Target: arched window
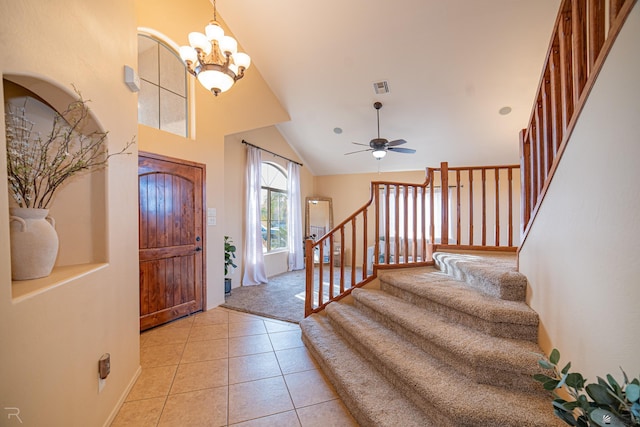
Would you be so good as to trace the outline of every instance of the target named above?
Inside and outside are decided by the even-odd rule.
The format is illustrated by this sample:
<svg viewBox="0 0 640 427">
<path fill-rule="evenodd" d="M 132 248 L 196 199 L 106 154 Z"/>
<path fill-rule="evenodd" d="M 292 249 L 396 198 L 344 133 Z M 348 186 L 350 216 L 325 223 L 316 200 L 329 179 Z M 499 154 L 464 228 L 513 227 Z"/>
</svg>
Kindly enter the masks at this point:
<svg viewBox="0 0 640 427">
<path fill-rule="evenodd" d="M 287 178 L 286 174 L 278 165 L 268 162 L 263 162 L 261 169 L 261 224 L 264 252 L 268 252 L 287 249 Z"/>
<path fill-rule="evenodd" d="M 138 38 L 138 70 L 141 82 L 141 87 L 138 96 L 138 123 L 183 136 L 187 137 L 187 83 L 186 70 L 182 61 L 173 49 L 156 39 L 139 33 Z"/>
</svg>

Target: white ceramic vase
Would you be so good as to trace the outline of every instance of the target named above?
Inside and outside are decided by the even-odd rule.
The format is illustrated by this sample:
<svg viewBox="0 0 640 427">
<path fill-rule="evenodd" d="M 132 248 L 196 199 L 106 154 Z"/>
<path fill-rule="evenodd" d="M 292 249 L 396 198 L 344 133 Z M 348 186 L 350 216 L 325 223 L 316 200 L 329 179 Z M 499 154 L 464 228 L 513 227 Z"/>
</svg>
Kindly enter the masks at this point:
<svg viewBox="0 0 640 427">
<path fill-rule="evenodd" d="M 55 224 L 53 219 L 48 216 L 48 209 L 22 208 L 10 208 L 10 228 L 11 258 L 12 280 L 27 280 L 45 277 L 51 273 L 57 256 L 58 248 L 58 235 L 54 228 Z"/>
</svg>

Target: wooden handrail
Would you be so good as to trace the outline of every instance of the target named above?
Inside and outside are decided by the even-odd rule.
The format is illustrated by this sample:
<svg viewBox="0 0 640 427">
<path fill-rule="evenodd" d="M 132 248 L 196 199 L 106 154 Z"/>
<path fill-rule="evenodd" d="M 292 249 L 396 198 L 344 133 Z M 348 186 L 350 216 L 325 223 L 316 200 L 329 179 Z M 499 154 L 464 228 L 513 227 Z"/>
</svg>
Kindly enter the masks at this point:
<svg viewBox="0 0 640 427">
<path fill-rule="evenodd" d="M 521 190 L 521 226 L 522 242 L 526 239 L 534 219 L 543 200 L 583 107 L 614 41 L 637 0 L 562 0 L 549 46 L 528 126 L 520 132 Z"/>
<path fill-rule="evenodd" d="M 427 168 L 425 183 L 419 184 L 375 180 L 371 184 L 369 201 L 323 236 L 314 241 L 310 239 L 305 242 L 306 291 L 305 304 L 305 316 L 321 310 L 329 303 L 349 295 L 354 288 L 362 286 L 376 278 L 379 268 L 413 267 L 433 264 L 431 255 L 437 248 L 452 249 L 515 250 L 519 239 L 513 222 L 514 204 L 519 199 L 512 192 L 520 186 L 513 185 L 514 171 L 519 165 L 463 167 L 450 167 L 444 161 L 439 168 Z M 474 194 L 474 174 L 476 180 L 481 180 L 481 194 Z M 481 245 L 474 245 L 474 230 L 481 231 L 480 237 Z M 474 217 L 474 205 L 481 205 L 481 215 Z"/>
</svg>

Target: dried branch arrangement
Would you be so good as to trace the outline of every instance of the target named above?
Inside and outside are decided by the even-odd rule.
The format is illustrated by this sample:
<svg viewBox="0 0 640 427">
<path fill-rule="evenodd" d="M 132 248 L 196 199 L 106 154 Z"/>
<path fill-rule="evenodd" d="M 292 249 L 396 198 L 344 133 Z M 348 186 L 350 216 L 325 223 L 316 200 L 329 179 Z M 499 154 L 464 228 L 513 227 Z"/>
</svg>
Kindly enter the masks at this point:
<svg viewBox="0 0 640 427">
<path fill-rule="evenodd" d="M 25 108 L 8 104 L 6 110 L 6 128 L 8 180 L 10 192 L 19 206 L 25 208 L 49 208 L 57 191 L 70 178 L 83 172 L 88 172 L 107 166 L 108 160 L 114 155 L 131 154 L 126 151 L 135 143 L 135 138 L 128 142 L 122 150 L 109 154 L 107 148 L 107 132 L 95 131 L 83 134 L 83 128 L 89 116 L 88 100 L 84 100 L 78 90 L 74 87 L 78 98 L 70 103 L 63 113 L 56 112 L 53 120 L 51 132 L 44 138 L 37 132 L 33 131 L 34 123 L 27 116 Z"/>
</svg>

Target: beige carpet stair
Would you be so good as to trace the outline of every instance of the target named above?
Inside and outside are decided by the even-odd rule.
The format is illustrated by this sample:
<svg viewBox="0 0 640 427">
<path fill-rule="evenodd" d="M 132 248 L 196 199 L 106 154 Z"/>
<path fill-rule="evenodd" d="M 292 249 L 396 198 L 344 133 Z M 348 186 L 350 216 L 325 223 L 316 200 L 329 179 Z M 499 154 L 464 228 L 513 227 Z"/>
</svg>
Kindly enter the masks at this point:
<svg viewBox="0 0 640 427">
<path fill-rule="evenodd" d="M 380 277 L 381 287 L 385 292 L 403 299 L 417 306 L 441 316 L 449 320 L 497 337 L 524 339 L 537 342 L 538 320 L 537 314 L 522 301 L 506 301 L 484 294 L 469 286 L 463 281 L 455 279 L 433 267 L 429 267 L 421 269 L 401 270 L 382 273 Z"/>
<path fill-rule="evenodd" d="M 486 291 L 505 294 L 500 289 L 514 289 L 519 277 L 514 277 L 513 260 L 488 258 L 484 266 L 491 272 L 482 278 L 482 260 L 474 257 L 468 264 L 456 253 L 454 264 L 446 264 L 447 254 L 438 253 L 439 263 L 450 275 L 433 268 L 387 271 L 380 276 L 381 289 L 358 289 L 353 291 L 353 303 L 331 303 L 325 311 L 327 315 L 314 315 L 301 322 L 304 341 L 360 424 L 364 426 L 430 425 L 438 426 L 559 426 L 563 423 L 553 415 L 550 398 L 530 377 L 538 371 L 537 361 L 542 351 L 535 344 L 538 316 L 521 301 L 504 300 L 490 295 Z M 473 284 L 458 280 L 454 277 L 469 279 Z M 515 295 L 509 290 L 508 299 Z M 503 286 L 501 279 L 510 282 Z"/>
</svg>

